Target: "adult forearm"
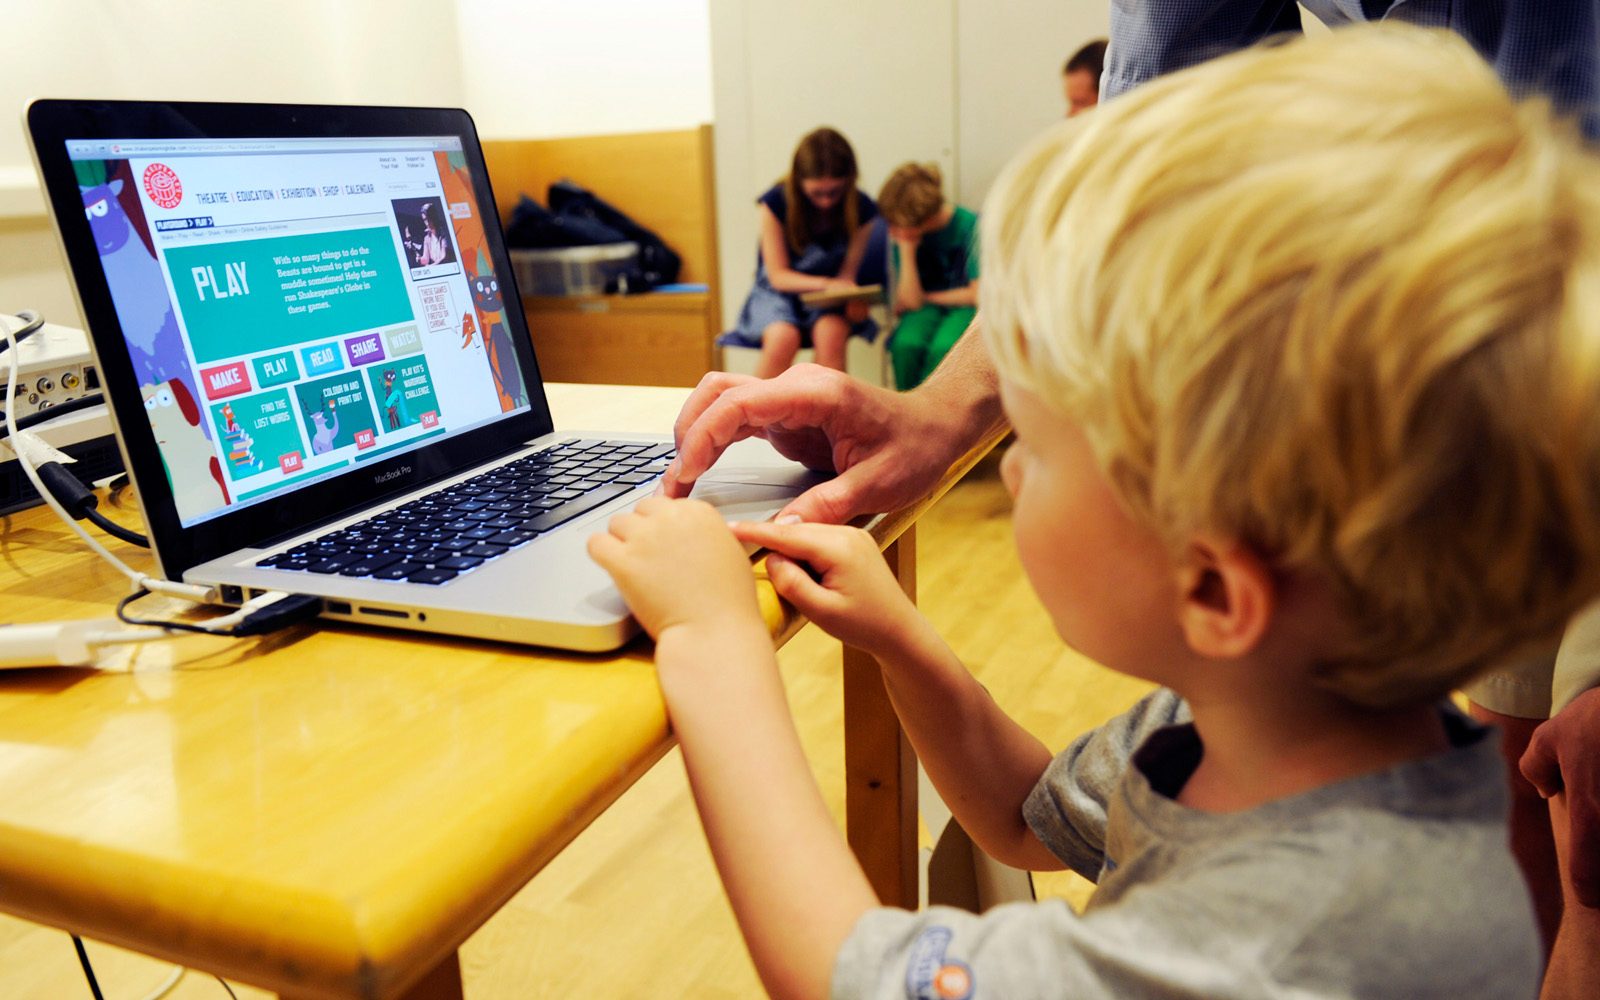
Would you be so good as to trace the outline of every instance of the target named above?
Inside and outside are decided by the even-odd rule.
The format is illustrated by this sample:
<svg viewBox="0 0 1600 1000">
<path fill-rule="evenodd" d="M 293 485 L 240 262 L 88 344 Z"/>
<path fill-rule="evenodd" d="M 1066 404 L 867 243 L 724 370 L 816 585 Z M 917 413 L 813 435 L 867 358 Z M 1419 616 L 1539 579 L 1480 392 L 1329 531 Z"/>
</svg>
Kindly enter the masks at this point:
<svg viewBox="0 0 1600 1000">
<path fill-rule="evenodd" d="M 667 632 L 657 646 L 657 662 L 674 729 L 678 735 L 690 784 L 715 862 L 755 964 L 771 996 L 825 998 L 835 955 L 857 919 L 878 901 L 828 811 L 807 764 L 786 703 L 769 636 L 760 627 L 724 631 L 714 638 Z"/>
<path fill-rule="evenodd" d="M 939 415 L 939 421 L 948 438 L 947 443 L 954 456 L 971 447 L 1005 422 L 999 394 L 998 376 L 977 329 L 983 318 L 981 313 L 925 382 L 905 397 L 928 411 Z"/>
</svg>

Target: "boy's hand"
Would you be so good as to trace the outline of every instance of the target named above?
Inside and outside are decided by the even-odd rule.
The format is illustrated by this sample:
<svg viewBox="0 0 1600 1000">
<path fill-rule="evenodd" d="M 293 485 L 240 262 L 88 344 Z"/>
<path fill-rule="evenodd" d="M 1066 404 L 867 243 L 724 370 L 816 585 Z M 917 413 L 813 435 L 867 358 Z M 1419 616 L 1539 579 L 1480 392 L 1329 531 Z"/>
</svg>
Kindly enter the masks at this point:
<svg viewBox="0 0 1600 1000">
<path fill-rule="evenodd" d="M 652 497 L 609 521 L 608 531 L 591 536 L 588 542 L 589 555 L 614 578 L 632 612 L 650 635 L 658 641 L 666 630 L 682 626 L 693 628 L 726 624 L 746 615 L 760 622 L 751 562 L 714 507 L 702 501 Z"/>
<path fill-rule="evenodd" d="M 745 522 L 731 525 L 737 539 L 771 549 L 766 561 L 767 574 L 776 591 L 827 632 L 844 642 L 873 654 L 901 646 L 907 633 L 920 621 L 918 613 L 887 566 L 871 535 L 854 527 L 805 523 L 786 524 Z"/>
</svg>

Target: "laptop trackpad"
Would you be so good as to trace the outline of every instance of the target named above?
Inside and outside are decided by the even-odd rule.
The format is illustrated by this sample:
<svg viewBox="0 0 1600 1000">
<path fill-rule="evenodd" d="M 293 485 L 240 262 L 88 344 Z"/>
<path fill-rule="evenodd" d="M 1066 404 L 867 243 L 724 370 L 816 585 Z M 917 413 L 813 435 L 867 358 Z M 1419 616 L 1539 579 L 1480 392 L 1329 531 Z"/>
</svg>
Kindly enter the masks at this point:
<svg viewBox="0 0 1600 1000">
<path fill-rule="evenodd" d="M 796 495 L 829 478 L 830 474 L 814 472 L 779 455 L 767 441 L 757 438 L 750 438 L 735 443 L 728 448 L 711 468 L 701 476 L 692 495 L 701 498 L 701 487 L 716 484 L 758 484 L 785 488 Z M 702 498 L 722 506 L 708 496 Z"/>
<path fill-rule="evenodd" d="M 689 496 L 709 503 L 716 508 L 726 521 L 762 521 L 770 519 L 802 490 L 796 488 L 752 483 L 733 483 L 711 482 L 701 479 Z"/>
</svg>

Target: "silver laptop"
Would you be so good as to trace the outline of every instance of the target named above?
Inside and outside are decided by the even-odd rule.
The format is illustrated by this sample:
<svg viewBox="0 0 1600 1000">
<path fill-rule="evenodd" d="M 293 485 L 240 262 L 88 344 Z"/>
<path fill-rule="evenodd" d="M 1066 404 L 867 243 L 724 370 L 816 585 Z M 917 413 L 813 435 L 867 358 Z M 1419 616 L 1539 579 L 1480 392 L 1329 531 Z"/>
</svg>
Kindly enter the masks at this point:
<svg viewBox="0 0 1600 1000">
<path fill-rule="evenodd" d="M 138 491 L 163 575 L 219 588 L 228 604 L 271 589 L 321 596 L 325 617 L 427 631 L 595 651 L 618 647 L 638 630 L 608 577 L 585 553 L 585 540 L 616 512 L 649 495 L 672 454 L 670 438 L 596 432 L 555 434 L 474 127 L 463 110 L 52 100 L 29 105 L 27 128 L 84 315 L 127 469 Z M 695 490 L 733 519 L 768 518 L 817 478 L 757 439 L 732 448 Z"/>
</svg>

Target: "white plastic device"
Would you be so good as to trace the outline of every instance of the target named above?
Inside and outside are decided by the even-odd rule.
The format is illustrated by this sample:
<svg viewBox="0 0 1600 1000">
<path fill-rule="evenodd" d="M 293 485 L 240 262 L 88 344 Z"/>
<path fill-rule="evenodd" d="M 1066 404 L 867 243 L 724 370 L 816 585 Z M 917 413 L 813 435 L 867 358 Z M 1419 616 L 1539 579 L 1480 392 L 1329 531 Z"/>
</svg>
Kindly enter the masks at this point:
<svg viewBox="0 0 1600 1000">
<path fill-rule="evenodd" d="M 131 629 L 116 619 L 91 619 L 80 621 L 6 625 L 0 627 L 0 669 L 8 669 L 47 666 L 84 666 L 93 663 L 95 647 L 108 644 L 163 638 L 166 634 L 158 629 Z"/>
<path fill-rule="evenodd" d="M 17 348 L 19 365 L 17 393 L 17 414 L 19 418 L 99 390 L 99 379 L 85 331 L 47 323 Z M 21 320 L 8 315 L 2 318 L 14 328 L 21 326 Z M 111 432 L 102 410 L 100 416 L 104 428 L 97 437 Z"/>
<path fill-rule="evenodd" d="M 19 363 L 14 403 L 18 420 L 100 390 L 100 378 L 86 336 L 82 330 L 47 323 L 15 349 Z M 85 481 L 112 475 L 122 467 L 106 405 L 102 403 L 44 421 L 31 434 L 58 451 L 67 451 L 85 464 L 73 473 Z M 16 464 L 11 447 L 0 441 L 0 511 L 8 512 L 38 503 L 37 495 Z M 11 329 L 21 328 L 22 320 L 0 313 L 0 323 Z M 0 372 L 9 374 L 9 353 L 0 356 Z"/>
</svg>

